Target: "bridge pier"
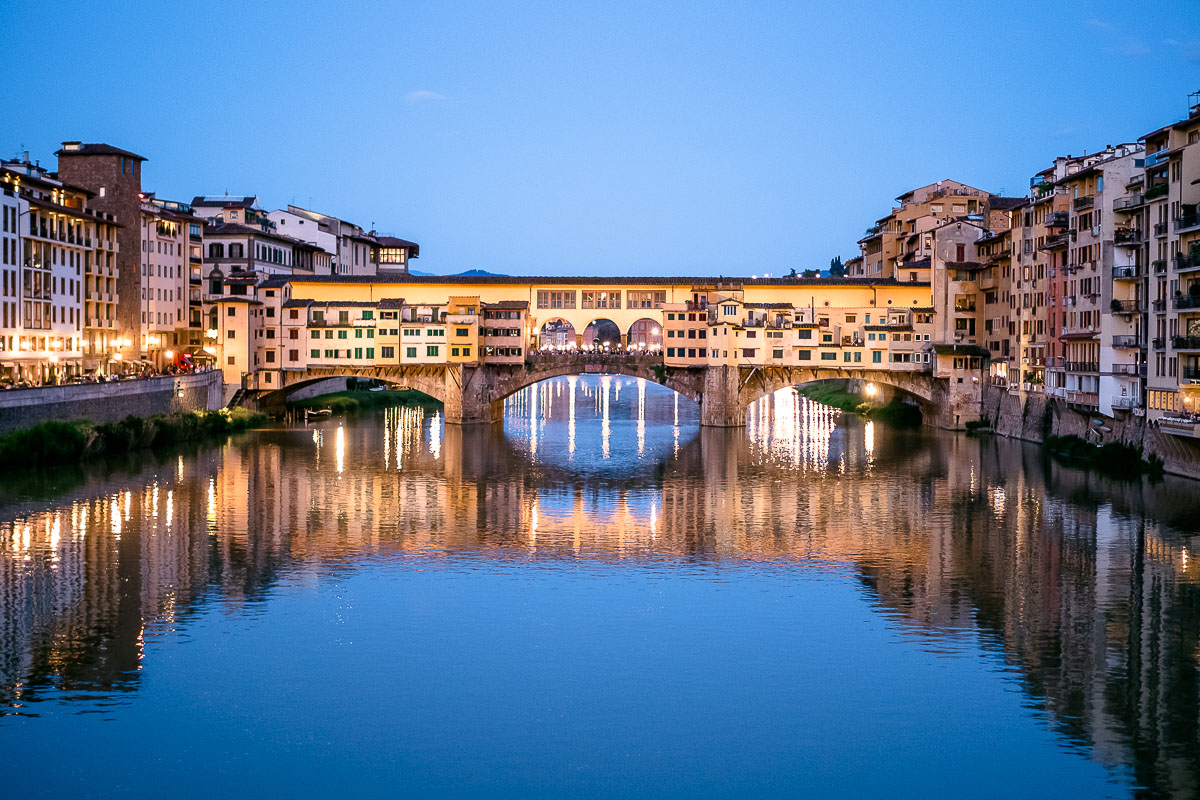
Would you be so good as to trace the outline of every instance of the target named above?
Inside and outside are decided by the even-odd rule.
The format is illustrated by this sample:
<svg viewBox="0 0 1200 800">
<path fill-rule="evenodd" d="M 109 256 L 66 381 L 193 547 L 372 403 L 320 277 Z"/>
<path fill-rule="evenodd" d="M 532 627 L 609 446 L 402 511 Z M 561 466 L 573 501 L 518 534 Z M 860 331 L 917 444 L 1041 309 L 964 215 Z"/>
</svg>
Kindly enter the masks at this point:
<svg viewBox="0 0 1200 800">
<path fill-rule="evenodd" d="M 700 404 L 700 424 L 704 426 L 717 427 L 742 427 L 745 423 L 745 409 L 740 402 L 740 371 L 737 366 L 708 366 L 705 371 Z"/>
<path fill-rule="evenodd" d="M 448 364 L 443 374 L 444 385 L 442 394 L 444 419 L 448 423 L 461 425 L 498 423 L 503 419 L 503 399 L 492 400 L 491 382 L 485 367 Z"/>
</svg>

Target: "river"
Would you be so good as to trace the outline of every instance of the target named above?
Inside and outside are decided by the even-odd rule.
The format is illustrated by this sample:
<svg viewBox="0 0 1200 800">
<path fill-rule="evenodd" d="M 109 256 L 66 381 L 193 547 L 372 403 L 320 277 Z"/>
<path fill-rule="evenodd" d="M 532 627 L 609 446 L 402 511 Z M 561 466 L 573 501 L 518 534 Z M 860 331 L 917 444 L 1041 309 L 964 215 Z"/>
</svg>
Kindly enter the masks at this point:
<svg viewBox="0 0 1200 800">
<path fill-rule="evenodd" d="M 657 385 L 612 375 L 546 380 L 508 400 L 502 427 L 447 427 L 436 408 L 397 408 L 349 419 L 252 431 L 218 444 L 196 445 L 42 474 L 4 473 L 0 498 L 0 796 L 585 796 L 1185 797 L 1200 794 L 1200 573 L 1195 565 L 1200 485 L 1178 478 L 1121 482 L 1048 461 L 1030 444 L 922 430 L 890 430 L 781 391 L 751 407 L 746 430 L 700 429 L 696 405 Z"/>
</svg>

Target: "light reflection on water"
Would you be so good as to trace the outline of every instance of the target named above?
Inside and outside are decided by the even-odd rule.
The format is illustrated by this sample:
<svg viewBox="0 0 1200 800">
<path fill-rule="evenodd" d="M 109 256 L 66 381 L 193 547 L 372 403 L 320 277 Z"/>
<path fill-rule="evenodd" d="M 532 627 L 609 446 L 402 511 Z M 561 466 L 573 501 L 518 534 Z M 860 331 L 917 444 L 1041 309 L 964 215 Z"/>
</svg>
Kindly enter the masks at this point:
<svg viewBox="0 0 1200 800">
<path fill-rule="evenodd" d="M 713 790 L 881 793 L 902 785 L 926 796 L 1020 792 L 1114 793 L 1190 793 L 1196 789 L 1200 604 L 1191 531 L 1197 495 L 1191 482 L 1119 483 L 1043 462 L 1036 450 L 1018 443 L 880 428 L 780 391 L 750 408 L 745 430 L 699 429 L 695 405 L 653 384 L 620 376 L 574 376 L 543 382 L 508 399 L 502 427 L 446 427 L 439 410 L 405 407 L 359 418 L 254 432 L 217 447 L 200 447 L 5 485 L 0 527 L 0 745 L 36 769 L 0 772 L 15 787 L 106 792 L 110 736 L 80 720 L 101 719 L 128 738 L 187 721 L 189 759 L 222 761 L 231 780 L 255 773 L 230 751 L 243 729 L 285 735 L 271 720 L 295 717 L 283 744 L 261 746 L 267 771 L 292 770 L 303 794 L 322 784 L 309 772 L 330 752 L 342 760 L 325 766 L 360 788 L 370 775 L 416 792 L 534 791 L 565 759 L 577 765 L 549 787 L 565 794 L 584 786 L 685 795 Z M 84 777 L 47 785 L 53 737 L 78 742 Z M 159 759 L 184 758 L 165 743 L 144 745 Z M 223 788 L 206 778 L 173 793 Z M 472 752 L 472 783 L 455 757 Z M 521 745 L 531 735 L 542 743 L 537 755 Z M 1006 779 L 973 783 L 991 770 Z"/>
</svg>

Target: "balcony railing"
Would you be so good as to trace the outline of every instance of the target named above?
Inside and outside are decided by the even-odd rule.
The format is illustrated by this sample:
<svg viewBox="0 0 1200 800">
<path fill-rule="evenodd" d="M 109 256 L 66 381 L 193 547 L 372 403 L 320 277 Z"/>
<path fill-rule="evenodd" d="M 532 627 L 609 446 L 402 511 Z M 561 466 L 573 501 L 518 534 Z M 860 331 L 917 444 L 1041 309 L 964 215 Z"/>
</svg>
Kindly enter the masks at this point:
<svg viewBox="0 0 1200 800">
<path fill-rule="evenodd" d="M 1112 345 L 1114 348 L 1129 349 L 1141 348 L 1141 338 L 1137 335 L 1117 335 L 1112 337 Z"/>
<path fill-rule="evenodd" d="M 1111 374 L 1115 375 L 1136 376 L 1140 374 L 1141 370 L 1141 365 L 1137 363 L 1131 363 L 1127 364 L 1113 364 L 1111 368 Z"/>
<path fill-rule="evenodd" d="M 1153 311 L 1158 312 L 1164 312 L 1166 309 L 1166 299 L 1157 299 L 1151 302 L 1152 307 Z"/>
<path fill-rule="evenodd" d="M 1200 269 L 1200 250 L 1187 253 L 1186 255 L 1178 252 L 1174 257 L 1176 271 L 1181 272 Z"/>
<path fill-rule="evenodd" d="M 1117 245 L 1128 246 L 1135 246 L 1142 243 L 1142 232 L 1138 229 L 1121 229 L 1114 232 L 1114 241 Z"/>
<path fill-rule="evenodd" d="M 1047 214 L 1045 222 L 1046 227 L 1067 227 L 1069 223 L 1069 214 L 1065 211 L 1055 211 Z"/>
<path fill-rule="evenodd" d="M 1168 185 L 1165 181 L 1148 187 L 1144 193 L 1144 199 L 1147 201 L 1166 196 L 1168 192 Z"/>
<path fill-rule="evenodd" d="M 1152 348 L 1156 350 L 1161 350 L 1165 348 L 1166 341 L 1164 337 L 1156 337 L 1151 340 Z"/>
<path fill-rule="evenodd" d="M 1066 400 L 1070 403 L 1089 406 L 1098 407 L 1099 403 L 1099 398 L 1098 393 L 1092 392 L 1086 392 L 1071 390 L 1067 390 L 1064 394 Z"/>
<path fill-rule="evenodd" d="M 1148 169 L 1166 162 L 1170 151 L 1167 147 L 1146 156 L 1144 160 L 1144 167 Z"/>
<path fill-rule="evenodd" d="M 1144 204 L 1145 200 L 1143 195 L 1139 193 L 1126 198 L 1120 198 L 1115 201 L 1113 206 L 1114 212 L 1127 212 L 1135 210 Z"/>
<path fill-rule="evenodd" d="M 1182 215 L 1175 220 L 1175 228 L 1176 232 L 1182 232 L 1200 226 L 1200 215 L 1194 213 Z"/>
<path fill-rule="evenodd" d="M 1110 311 L 1115 314 L 1130 314 L 1139 313 L 1143 310 L 1139 300 L 1133 299 L 1129 300 L 1113 300 L 1110 305 Z"/>
<path fill-rule="evenodd" d="M 1175 297 L 1174 302 L 1174 306 L 1177 310 L 1192 309 L 1200 308 L 1200 295 L 1192 295 L 1188 294 Z"/>
<path fill-rule="evenodd" d="M 1178 350 L 1200 350 L 1200 336 L 1171 336 L 1172 347 Z"/>
<path fill-rule="evenodd" d="M 1087 209 L 1093 207 L 1094 203 L 1094 197 L 1089 195 L 1087 196 L 1082 196 L 1074 198 L 1073 209 L 1077 211 Z"/>
<path fill-rule="evenodd" d="M 1045 237 L 1043 244 L 1041 249 L 1055 249 L 1067 246 L 1069 239 L 1067 234 L 1057 234 Z"/>
<path fill-rule="evenodd" d="M 1159 274 L 1165 273 L 1167 268 L 1167 261 L 1164 259 L 1155 259 L 1151 263 L 1154 273 Z"/>
<path fill-rule="evenodd" d="M 1140 265 L 1127 265 L 1123 266 L 1114 267 L 1113 272 L 1113 278 L 1116 280 L 1132 280 L 1140 278 L 1142 276 Z"/>
<path fill-rule="evenodd" d="M 1098 362 L 1081 362 L 1069 361 L 1066 368 L 1070 372 L 1099 373 L 1099 366 Z"/>
<path fill-rule="evenodd" d="M 1141 407 L 1141 403 L 1139 398 L 1128 396 L 1121 396 L 1112 398 L 1111 405 L 1114 410 L 1130 410 Z"/>
</svg>

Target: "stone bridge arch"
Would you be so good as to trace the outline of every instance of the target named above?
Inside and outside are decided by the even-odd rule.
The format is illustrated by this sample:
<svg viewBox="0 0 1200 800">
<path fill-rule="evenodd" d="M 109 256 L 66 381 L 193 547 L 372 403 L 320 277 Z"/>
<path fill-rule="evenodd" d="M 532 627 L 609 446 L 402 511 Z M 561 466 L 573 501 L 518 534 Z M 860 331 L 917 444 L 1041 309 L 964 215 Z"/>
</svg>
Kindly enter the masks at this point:
<svg viewBox="0 0 1200 800">
<path fill-rule="evenodd" d="M 814 367 L 759 367 L 738 369 L 738 385 L 735 391 L 726 388 L 727 397 L 736 398 L 723 423 L 709 422 L 704 424 L 741 425 L 745 414 L 752 403 L 781 389 L 811 383 L 835 380 L 854 380 L 878 384 L 903 393 L 917 400 L 924 414 L 932 418 L 938 415 L 945 391 L 942 382 L 925 372 L 904 372 L 883 370 L 837 369 Z"/>
<path fill-rule="evenodd" d="M 699 404 L 701 425 L 721 427 L 742 427 L 751 402 L 786 387 L 823 380 L 852 379 L 877 383 L 916 397 L 928 422 L 943 427 L 957 427 L 959 420 L 954 417 L 948 382 L 927 372 L 811 367 L 740 367 L 731 365 L 694 368 L 664 366 L 660 354 L 609 353 L 572 350 L 563 352 L 532 353 L 523 364 L 446 364 L 345 367 L 318 367 L 282 373 L 284 388 L 258 393 L 253 402 L 263 411 L 282 412 L 288 396 L 301 386 L 334 377 L 372 378 L 422 393 L 442 403 L 446 420 L 455 424 L 500 422 L 506 397 L 544 379 L 577 374 L 617 374 L 656 382 Z"/>
</svg>

